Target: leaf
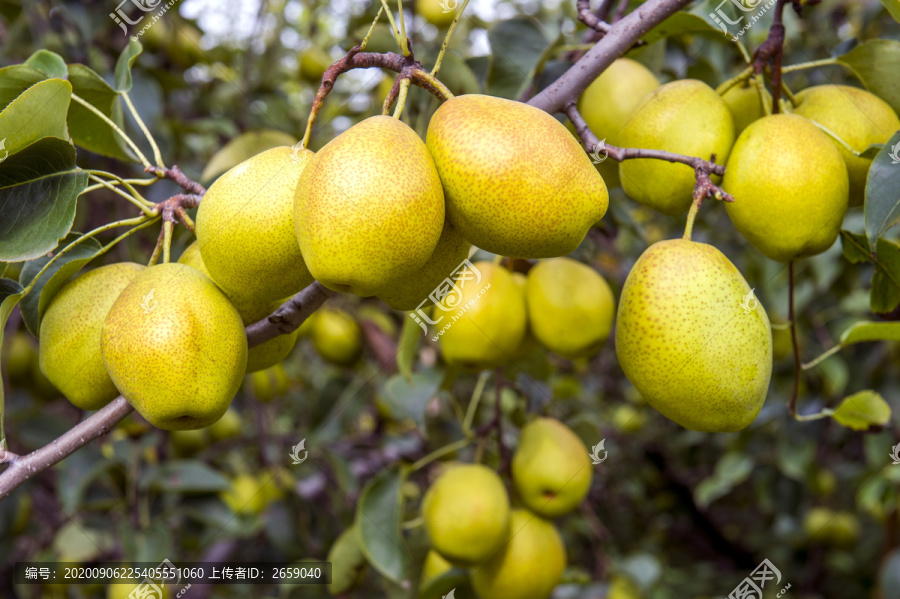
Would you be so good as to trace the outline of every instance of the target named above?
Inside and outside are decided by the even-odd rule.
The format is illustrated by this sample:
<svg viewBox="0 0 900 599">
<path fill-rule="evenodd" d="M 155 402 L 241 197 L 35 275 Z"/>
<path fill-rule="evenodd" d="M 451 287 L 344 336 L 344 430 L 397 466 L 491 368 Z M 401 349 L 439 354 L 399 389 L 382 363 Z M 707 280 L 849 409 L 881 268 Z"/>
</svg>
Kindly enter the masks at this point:
<svg viewBox="0 0 900 599">
<path fill-rule="evenodd" d="M 897 131 L 877 154 L 870 167 L 867 179 L 864 210 L 865 214 L 866 232 L 869 242 L 869 246 L 874 249 L 879 238 L 900 220 L 900 131 Z"/>
<path fill-rule="evenodd" d="M 873 39 L 860 44 L 845 54 L 838 57 L 837 61 L 851 69 L 867 89 L 887 102 L 896 112 L 900 112 L 900 79 L 896 75 L 900 70 L 900 42 L 893 40 Z"/>
<path fill-rule="evenodd" d="M 870 294 L 870 307 L 874 313 L 885 313 L 890 312 L 900 305 L 900 246 L 883 238 L 877 240 L 878 251 L 876 256 L 872 256 L 868 249 L 867 239 L 861 235 L 842 230 L 841 237 L 844 255 L 851 263 L 870 262 L 875 266 Z"/>
<path fill-rule="evenodd" d="M 497 23 L 488 34 L 492 53 L 492 60 L 488 74 L 486 89 L 488 94 L 510 99 L 517 99 L 533 78 L 537 66 L 545 50 L 549 44 L 537 22 L 531 18 L 519 17 Z"/>
<path fill-rule="evenodd" d="M 26 327 L 36 336 L 38 336 L 41 321 L 46 310 L 52 300 L 66 282 L 88 262 L 102 253 L 102 246 L 96 239 L 88 238 L 61 256 L 41 277 L 35 284 L 27 296 L 22 299 L 20 307 Z M 47 256 L 42 256 L 25 264 L 20 275 L 20 281 L 27 286 L 51 258 Z M 80 233 L 71 233 L 59 245 L 60 250 L 68 246 L 82 236 Z"/>
<path fill-rule="evenodd" d="M 874 341 L 888 340 L 893 341 L 900 341 L 900 322 L 881 322 L 861 321 L 855 323 L 843 332 L 841 336 L 841 346 L 847 346 L 856 343 Z"/>
<path fill-rule="evenodd" d="M 0 140 L 5 141 L 5 149 L 11 157 L 24 148 L 45 137 L 55 137 L 65 140 L 69 138 L 66 126 L 65 116 L 69 106 L 72 88 L 69 82 L 58 79 L 49 79 L 35 84 L 24 91 L 0 112 Z M 6 167 L 5 161 L 1 166 Z"/>
<path fill-rule="evenodd" d="M 115 87 L 118 92 L 127 92 L 131 90 L 133 82 L 132 79 L 131 69 L 135 60 L 142 52 L 142 44 L 138 41 L 134 39 L 130 39 L 128 45 L 124 48 L 117 61 L 115 68 Z"/>
<path fill-rule="evenodd" d="M 37 83 L 46 79 L 45 74 L 38 70 L 24 65 L 14 65 L 0 69 L 0 108 L 5 107 L 27 89 Z"/>
<path fill-rule="evenodd" d="M 718 34 L 724 42 L 728 42 L 730 38 L 724 35 L 722 30 L 714 26 L 705 18 L 696 14 L 685 12 L 677 12 L 663 21 L 651 30 L 641 39 L 648 44 L 651 44 L 662 39 L 673 36 L 688 33 L 709 33 Z"/>
<path fill-rule="evenodd" d="M 894 18 L 895 21 L 900 22 L 900 1 L 896 0 L 881 0 L 889 14 Z"/>
<path fill-rule="evenodd" d="M 249 158 L 269 149 L 280 146 L 292 146 L 298 141 L 294 136 L 270 128 L 241 134 L 230 141 L 217 152 L 213 156 L 207 164 L 201 176 L 201 181 L 207 181 L 237 165 Z"/>
<path fill-rule="evenodd" d="M 26 60 L 24 64 L 43 73 L 49 78 L 67 79 L 68 71 L 64 59 L 54 52 L 44 49 L 40 49 L 33 54 Z"/>
<path fill-rule="evenodd" d="M 366 565 L 366 560 L 359 546 L 357 528 L 355 524 L 342 532 L 328 552 L 327 561 L 332 564 L 332 573 L 331 582 L 328 586 L 329 594 L 338 595 L 348 592 L 357 585 L 360 574 Z"/>
<path fill-rule="evenodd" d="M 425 408 L 429 400 L 437 394 L 441 381 L 441 373 L 435 370 L 430 370 L 426 373 L 420 374 L 414 374 L 408 379 L 401 375 L 393 375 L 384 383 L 383 392 L 391 412 L 399 420 L 410 418 L 416 422 L 420 429 L 424 430 Z"/>
<path fill-rule="evenodd" d="M 71 520 L 60 528 L 53 542 L 54 551 L 61 561 L 67 561 L 83 563 L 92 561 L 104 553 L 113 549 L 114 543 L 110 532 L 87 527 L 83 521 L 80 526 L 76 521 Z"/>
<path fill-rule="evenodd" d="M 397 362 L 398 370 L 407 380 L 411 380 L 412 374 L 412 369 L 416 359 L 420 342 L 423 336 L 422 330 L 420 325 L 414 321 L 408 312 L 403 320 L 400 337 L 398 341 L 398 347 Z"/>
<path fill-rule="evenodd" d="M 98 116 L 79 103 L 73 101 L 69 107 L 67 120 L 70 133 L 75 144 L 96 153 L 128 161 L 136 161 L 135 157 L 126 148 L 120 135 Z M 69 78 L 73 88 L 72 92 L 98 110 L 121 128 L 123 127 L 122 111 L 117 91 L 113 88 L 94 71 L 86 66 L 72 63 L 69 67 Z"/>
<path fill-rule="evenodd" d="M 706 507 L 715 500 L 727 494 L 736 486 L 745 480 L 752 470 L 754 463 L 751 457 L 735 452 L 729 452 L 722 456 L 716 465 L 714 475 L 700 482 L 696 487 L 694 493 L 697 504 L 702 507 Z"/>
<path fill-rule="evenodd" d="M 222 491 L 229 488 L 229 481 L 219 472 L 202 462 L 193 460 L 176 460 L 168 462 L 149 472 L 141 482 L 141 488 L 151 487 L 167 492 L 201 493 Z"/>
<path fill-rule="evenodd" d="M 891 408 L 879 393 L 871 390 L 865 390 L 854 394 L 844 399 L 831 415 L 839 424 L 854 430 L 863 431 L 873 426 L 885 426 L 891 419 Z"/>
<path fill-rule="evenodd" d="M 390 468 L 382 471 L 366 485 L 361 494 L 357 506 L 356 518 L 360 548 L 368 561 L 379 573 L 398 584 L 402 584 L 407 578 L 408 558 L 401 533 L 402 502 L 401 487 L 406 474 L 405 470 Z"/>
<path fill-rule="evenodd" d="M 54 249 L 71 228 L 74 217 L 77 197 L 86 187 L 88 177 L 86 173 L 75 166 L 75 148 L 69 143 L 61 139 L 50 137 L 37 142 L 0 163 L 0 260 L 13 262 L 33 259 Z"/>
<path fill-rule="evenodd" d="M 900 549 L 895 549 L 884 558 L 884 559 L 878 575 L 878 585 L 883 599 L 900 599 Z"/>
</svg>

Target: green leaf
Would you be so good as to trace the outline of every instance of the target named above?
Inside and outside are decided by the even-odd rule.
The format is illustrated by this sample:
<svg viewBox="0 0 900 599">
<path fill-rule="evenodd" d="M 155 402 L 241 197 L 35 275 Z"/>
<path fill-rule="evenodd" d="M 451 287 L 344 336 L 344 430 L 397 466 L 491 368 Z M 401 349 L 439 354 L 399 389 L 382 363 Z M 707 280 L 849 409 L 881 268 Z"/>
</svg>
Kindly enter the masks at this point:
<svg viewBox="0 0 900 599">
<path fill-rule="evenodd" d="M 432 580 L 423 580 L 420 588 L 419 599 L 442 599 L 455 589 L 454 598 L 462 599 L 466 597 L 475 597 L 474 592 L 471 588 L 469 573 L 465 570 L 460 568 L 454 567 Z"/>
<path fill-rule="evenodd" d="M 102 253 L 102 246 L 96 239 L 90 238 L 83 241 L 56 260 L 34 285 L 28 295 L 23 298 L 20 307 L 26 327 L 36 336 L 38 336 L 41 321 L 46 310 L 52 300 L 66 282 L 87 263 Z M 19 280 L 27 286 L 50 260 L 49 256 L 42 256 L 25 264 Z M 82 236 L 80 233 L 71 233 L 59 245 L 60 250 L 68 246 Z"/>
<path fill-rule="evenodd" d="M 872 256 L 865 236 L 841 230 L 841 238 L 844 255 L 851 263 L 871 262 L 875 267 L 870 295 L 870 303 L 872 311 L 876 313 L 886 313 L 895 309 L 900 303 L 900 246 L 883 238 L 877 239 L 877 256 Z"/>
<path fill-rule="evenodd" d="M 855 343 L 887 340 L 894 341 L 900 341 L 900 322 L 881 322 L 861 321 L 855 323 L 843 332 L 841 336 L 841 346 L 847 346 Z"/>
<path fill-rule="evenodd" d="M 262 129 L 241 134 L 230 141 L 217 152 L 213 156 L 207 164 L 201 176 L 201 181 L 208 181 L 220 174 L 225 172 L 243 161 L 271 148 L 282 146 L 292 146 L 298 141 L 295 137 L 277 130 L 267 129 Z"/>
<path fill-rule="evenodd" d="M 531 18 L 519 17 L 495 24 L 488 35 L 492 53 L 492 59 L 486 86 L 488 94 L 510 99 L 517 99 L 532 80 L 537 66 L 545 50 L 549 44 L 537 22 Z"/>
<path fill-rule="evenodd" d="M 332 581 L 328 586 L 328 591 L 333 595 L 338 595 L 349 592 L 358 583 L 360 575 L 365 567 L 367 562 L 359 546 L 357 528 L 355 524 L 342 532 L 328 552 L 327 561 L 332 563 Z"/>
<path fill-rule="evenodd" d="M 46 79 L 45 73 L 38 70 L 24 65 L 14 65 L 0 69 L 0 108 L 5 107 L 27 89 L 37 83 Z"/>
<path fill-rule="evenodd" d="M 368 562 L 383 576 L 399 584 L 403 584 L 407 579 L 408 558 L 401 532 L 402 503 L 401 488 L 406 472 L 395 468 L 382 471 L 366 485 L 361 494 L 357 506 L 356 519 L 359 545 Z"/>
<path fill-rule="evenodd" d="M 193 460 L 177 460 L 168 462 L 149 472 L 141 482 L 141 488 L 151 487 L 166 492 L 199 493 L 216 492 L 226 490 L 229 486 L 229 482 L 221 473 L 202 462 Z"/>
<path fill-rule="evenodd" d="M 426 373 L 420 374 L 414 374 L 408 379 L 401 375 L 393 375 L 384 383 L 383 394 L 387 401 L 387 406 L 398 421 L 407 418 L 413 419 L 420 428 L 424 431 L 425 408 L 429 400 L 437 394 L 442 378 L 441 373 L 435 370 L 430 370 Z"/>
<path fill-rule="evenodd" d="M 7 321 L 11 312 L 22 298 L 22 286 L 17 282 L 10 279 L 0 278 L 0 350 L 4 345 L 4 333 Z M 5 411 L 5 384 L 0 384 L 0 437 L 6 437 L 3 433 L 2 427 Z M 2 352 L 0 352 L 0 363 L 6 363 L 3 359 Z"/>
<path fill-rule="evenodd" d="M 422 330 L 420 325 L 414 321 L 408 312 L 403 320 L 401 332 L 398 343 L 399 347 L 398 351 L 397 360 L 398 371 L 408 380 L 411 380 L 412 373 L 412 369 L 416 359 L 420 342 L 423 336 Z"/>
<path fill-rule="evenodd" d="M 878 585 L 883 599 L 900 599 L 900 549 L 895 549 L 885 557 L 881 566 L 878 576 Z"/>
<path fill-rule="evenodd" d="M 722 35 L 724 32 L 699 15 L 687 12 L 677 12 L 663 21 L 658 25 L 652 29 L 642 38 L 647 44 L 651 44 L 662 39 L 673 36 L 688 33 L 713 33 L 718 35 L 723 41 L 728 42 L 730 38 Z"/>
<path fill-rule="evenodd" d="M 885 426 L 891 419 L 891 408 L 878 392 L 866 390 L 854 394 L 844 399 L 831 416 L 840 424 L 851 429 L 861 431 L 866 430 L 872 426 Z"/>
<path fill-rule="evenodd" d="M 72 102 L 69 108 L 67 120 L 72 138 L 75 144 L 96 153 L 126 161 L 136 161 L 135 157 L 127 149 L 120 135 L 99 117 L 78 102 Z M 70 64 L 69 69 L 69 78 L 73 88 L 72 92 L 97 109 L 122 129 L 123 126 L 122 110 L 117 92 L 98 74 L 88 67 L 78 64 Z"/>
<path fill-rule="evenodd" d="M 127 92 L 131 90 L 133 82 L 132 80 L 131 69 L 135 60 L 142 52 L 142 44 L 138 41 L 134 39 L 130 39 L 128 45 L 124 48 L 117 61 L 115 68 L 115 88 L 120 92 Z"/>
<path fill-rule="evenodd" d="M 43 73 L 49 78 L 53 78 L 66 79 L 68 74 L 66 64 L 63 58 L 54 52 L 44 49 L 40 49 L 33 54 L 26 60 L 24 64 Z"/>
<path fill-rule="evenodd" d="M 900 131 L 897 131 L 877 154 L 871 165 L 867 178 L 864 209 L 865 213 L 866 232 L 870 247 L 874 249 L 879 238 L 900 220 Z"/>
<path fill-rule="evenodd" d="M 69 561 L 83 563 L 92 561 L 104 553 L 113 549 L 114 544 L 111 532 L 87 527 L 84 522 L 78 523 L 72 519 L 60 528 L 53 542 L 54 551 L 61 561 Z"/>
<path fill-rule="evenodd" d="M 24 148 L 45 137 L 56 137 L 64 140 L 68 139 L 65 117 L 69 106 L 72 89 L 70 82 L 59 79 L 50 79 L 36 83 L 23 92 L 0 112 L 0 141 L 5 142 L 5 149 L 10 157 Z"/>
<path fill-rule="evenodd" d="M 88 177 L 86 173 L 75 166 L 75 151 L 73 145 L 61 139 L 51 137 L 38 141 L 0 164 L 0 260 L 13 262 L 33 259 L 54 249 L 71 228 L 74 217 L 77 197 L 86 187 Z"/>
<path fill-rule="evenodd" d="M 900 1 L 896 0 L 881 0 L 889 14 L 894 18 L 895 21 L 900 22 Z M 900 593 L 896 596 L 900 597 Z"/>
<path fill-rule="evenodd" d="M 749 476 L 754 464 L 753 459 L 746 455 L 736 452 L 729 452 L 722 456 L 716 465 L 714 474 L 697 485 L 694 492 L 695 498 L 699 506 L 705 507 L 717 499 L 727 494 L 736 486 L 745 480 Z"/>
<path fill-rule="evenodd" d="M 887 102 L 896 112 L 900 113 L 900 79 L 896 75 L 900 70 L 900 42 L 894 40 L 878 39 L 873 39 L 860 44 L 842 56 L 837 57 L 838 62 L 850 68 L 867 89 Z"/>
</svg>

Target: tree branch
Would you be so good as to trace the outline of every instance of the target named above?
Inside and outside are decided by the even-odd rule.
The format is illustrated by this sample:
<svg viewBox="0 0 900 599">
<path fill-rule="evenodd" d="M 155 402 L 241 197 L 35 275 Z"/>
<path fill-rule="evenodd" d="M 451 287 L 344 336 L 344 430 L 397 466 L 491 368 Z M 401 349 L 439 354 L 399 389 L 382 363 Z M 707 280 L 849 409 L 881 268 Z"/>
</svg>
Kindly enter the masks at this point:
<svg viewBox="0 0 900 599">
<path fill-rule="evenodd" d="M 298 293 L 265 319 L 250 325 L 246 329 L 249 347 L 258 345 L 283 334 L 288 334 L 294 331 L 334 293 L 315 280 L 313 283 Z"/>
</svg>

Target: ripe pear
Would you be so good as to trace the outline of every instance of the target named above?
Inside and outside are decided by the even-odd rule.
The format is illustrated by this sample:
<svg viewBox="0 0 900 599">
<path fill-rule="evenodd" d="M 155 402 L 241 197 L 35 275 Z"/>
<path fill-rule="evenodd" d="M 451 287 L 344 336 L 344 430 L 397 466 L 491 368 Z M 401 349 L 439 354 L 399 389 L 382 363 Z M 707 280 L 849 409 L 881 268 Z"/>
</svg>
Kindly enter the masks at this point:
<svg viewBox="0 0 900 599">
<path fill-rule="evenodd" d="M 223 415 L 240 386 L 247 365 L 247 341 L 240 315 L 216 285 L 200 271 L 186 265 L 167 263 L 147 268 L 118 296 L 102 326 L 101 343 L 103 359 L 110 377 L 118 390 L 145 419 L 156 427 L 168 430 L 194 429 L 209 426 Z"/>
<path fill-rule="evenodd" d="M 255 515 L 260 513 L 266 508 L 270 496 L 266 489 L 265 481 L 250 474 L 240 474 L 232 479 L 230 488 L 220 494 L 221 498 L 233 512 Z M 274 481 L 267 484 L 274 485 Z"/>
<path fill-rule="evenodd" d="M 434 163 L 425 145 L 412 129 L 397 119 L 381 115 L 371 117 L 350 128 L 327 144 L 312 159 L 297 184 L 294 212 L 296 238 L 311 273 L 322 284 L 332 290 L 369 296 L 416 275 L 432 255 L 440 237 L 444 221 L 444 196 Z"/>
<path fill-rule="evenodd" d="M 578 101 L 578 110 L 595 135 L 600 139 L 604 139 L 613 145 L 618 145 L 617 137 L 643 98 L 660 86 L 660 82 L 652 72 L 642 64 L 634 60 L 626 58 L 620 58 L 615 61 L 585 89 Z"/>
<path fill-rule="evenodd" d="M 496 553 L 507 539 L 510 513 L 509 501 L 502 481 L 494 471 L 480 464 L 463 464 L 445 470 L 428 490 L 422 503 L 422 512 L 425 527 L 433 548 L 450 562 L 462 565 L 470 565 L 482 562 Z"/>
<path fill-rule="evenodd" d="M 52 300 L 41 323 L 40 330 L 39 361 L 41 370 L 51 382 L 76 407 L 86 410 L 98 410 L 120 394 L 107 373 L 100 350 L 101 332 L 105 318 L 119 295 L 146 268 L 142 265 L 125 262 L 107 265 L 89 271 L 68 282 Z"/>
<path fill-rule="evenodd" d="M 736 138 L 750 124 L 766 115 L 763 101 L 771 105 L 772 99 L 767 89 L 763 93 L 763 97 L 761 101 L 759 91 L 756 85 L 749 81 L 730 87 L 721 97 L 728 106 L 733 118 Z"/>
<path fill-rule="evenodd" d="M 436 579 L 454 567 L 453 565 L 445 559 L 437 552 L 433 550 L 429 550 L 423 564 L 422 579 L 426 582 Z"/>
<path fill-rule="evenodd" d="M 704 432 L 731 432 L 743 429 L 753 421 L 761 408 L 767 392 L 772 368 L 772 341 L 770 324 L 764 308 L 751 293 L 751 289 L 735 266 L 713 246 L 683 239 L 658 242 L 645 251 L 631 270 L 621 293 L 615 338 L 618 359 L 624 373 L 641 395 L 663 415 L 688 429 Z"/>
<path fill-rule="evenodd" d="M 433 254 L 422 268 L 414 275 L 401 280 L 379 292 L 378 297 L 394 309 L 406 311 L 415 310 L 467 257 L 471 246 L 453 226 L 449 220 L 445 220 L 444 227 Z"/>
<path fill-rule="evenodd" d="M 472 571 L 471 576 L 472 585 L 479 597 L 486 598 L 521 599 L 547 599 L 561 579 L 566 566 L 566 551 L 561 536 L 552 523 L 523 509 L 516 509 L 511 513 L 508 539 L 501 551 Z"/>
<path fill-rule="evenodd" d="M 685 79 L 667 83 L 645 97 L 617 138 L 623 147 L 655 149 L 691 156 L 698 156 L 708 160 L 714 153 L 718 164 L 724 164 L 734 141 L 734 123 L 727 104 L 714 90 L 700 80 Z M 620 162 L 619 173 L 623 188 L 628 196 L 640 203 L 668 215 L 675 216 L 682 214 L 690 207 L 695 181 L 695 172 L 690 166 L 653 159 L 636 159 Z"/>
<path fill-rule="evenodd" d="M 314 347 L 319 355 L 327 361 L 339 365 L 349 365 L 357 360 L 362 351 L 361 330 L 355 319 L 345 311 L 331 308 L 327 308 L 319 311 L 313 324 L 311 334 Z"/>
<path fill-rule="evenodd" d="M 509 271 L 498 265 L 487 262 L 478 262 L 473 265 L 482 278 L 464 281 L 460 296 L 454 291 L 441 304 L 453 309 L 446 311 L 435 306 L 431 319 L 439 321 L 433 326 L 438 333 L 444 357 L 448 364 L 480 369 L 496 367 L 511 360 L 517 353 L 525 337 L 527 323 L 525 303 L 523 294 Z"/>
<path fill-rule="evenodd" d="M 865 90 L 848 86 L 829 84 L 804 89 L 795 96 L 799 103 L 793 112 L 818 123 L 830 130 L 858 152 L 864 151 L 872 144 L 886 143 L 900 127 L 900 120 L 890 105 L 877 96 Z M 831 139 L 847 166 L 850 188 L 849 194 L 851 206 L 863 205 L 867 176 L 872 160 L 855 156 L 835 140 Z"/>
<path fill-rule="evenodd" d="M 440 0 L 415 0 L 415 6 L 416 14 L 424 18 L 425 20 L 439 28 L 443 28 L 448 26 L 456 16 L 457 12 L 455 3 L 444 3 Z M 446 10 L 443 5 L 455 7 L 454 9 Z"/>
<path fill-rule="evenodd" d="M 534 512 L 546 518 L 555 518 L 570 512 L 576 508 L 588 493 L 592 478 L 592 463 L 589 452 L 579 437 L 560 421 L 550 418 L 539 418 L 526 425 L 522 430 L 518 447 L 512 459 L 512 475 L 516 490 L 524 505 Z"/>
<path fill-rule="evenodd" d="M 848 175 L 842 159 L 827 135 L 805 118 L 795 115 L 779 114 L 765 117 L 751 124 L 741 135 L 735 144 L 726 167 L 723 186 L 736 200 L 726 204 L 726 210 L 734 226 L 752 244 L 770 259 L 785 262 L 823 252 L 833 244 L 839 232 L 848 204 Z"/>
<path fill-rule="evenodd" d="M 283 361 L 290 353 L 294 346 L 299 335 L 299 329 L 291 333 L 275 337 L 249 349 L 246 373 L 252 373 L 269 368 Z M 265 318 L 286 302 L 289 298 L 271 301 L 258 299 L 255 295 L 241 295 L 235 292 L 230 292 L 220 287 L 239 313 L 244 325 L 248 326 Z M 194 242 L 184 250 L 178 262 L 195 268 L 212 279 L 201 254 L 199 242 Z"/>
<path fill-rule="evenodd" d="M 526 297 L 530 329 L 538 340 L 549 350 L 570 359 L 590 356 L 596 353 L 609 336 L 615 310 L 615 300 L 609 286 L 600 274 L 590 267 L 569 258 L 557 258 L 543 261 L 531 269 L 527 277 Z"/>
<path fill-rule="evenodd" d="M 447 197 L 447 209 L 450 220 L 466 240 L 489 252 L 517 258 L 542 258 L 566 255 L 578 247 L 590 227 L 604 215 L 608 206 L 608 190 L 582 147 L 560 122 L 546 112 L 520 102 L 477 94 L 454 97 L 439 107 L 429 124 L 425 141 L 433 157 Z"/>
<path fill-rule="evenodd" d="M 261 300 L 278 300 L 292 295 L 313 282 L 294 235 L 293 210 L 294 191 L 301 174 L 309 164 L 313 152 L 283 146 L 267 150 L 242 162 L 219 177 L 205 194 L 197 213 L 197 237 L 203 260 L 213 280 L 230 295 L 252 296 Z"/>
</svg>

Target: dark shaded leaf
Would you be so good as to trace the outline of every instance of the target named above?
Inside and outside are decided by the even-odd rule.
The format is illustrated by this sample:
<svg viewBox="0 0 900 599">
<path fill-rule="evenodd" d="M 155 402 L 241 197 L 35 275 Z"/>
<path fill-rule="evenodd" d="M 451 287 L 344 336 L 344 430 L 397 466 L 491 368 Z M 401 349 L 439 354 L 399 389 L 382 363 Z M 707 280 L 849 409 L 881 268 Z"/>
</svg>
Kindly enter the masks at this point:
<svg viewBox="0 0 900 599">
<path fill-rule="evenodd" d="M 510 99 L 517 99 L 531 81 L 540 60 L 549 43 L 538 24 L 533 19 L 520 17 L 498 23 L 490 30 L 489 37 L 492 53 L 492 60 L 487 79 L 487 94 Z"/>
<path fill-rule="evenodd" d="M 368 483 L 362 492 L 357 505 L 356 518 L 359 546 L 368 561 L 380 574 L 400 585 L 407 578 L 408 558 L 401 532 L 401 488 L 405 475 L 404 471 L 394 468 L 384 470 Z"/>
<path fill-rule="evenodd" d="M 877 240 L 883 236 L 885 232 L 897 223 L 900 218 L 900 131 L 897 131 L 877 154 L 870 167 L 867 179 L 864 210 L 865 214 L 866 232 L 870 247 L 875 249 Z"/>
<path fill-rule="evenodd" d="M 96 153 L 124 160 L 136 160 L 126 148 L 120 135 L 98 116 L 77 102 L 72 102 L 69 107 L 67 119 L 70 133 L 75 144 Z M 72 93 L 89 103 L 121 128 L 123 127 L 122 110 L 117 91 L 90 68 L 79 64 L 70 64 L 69 69 L 69 79 L 72 84 Z"/>
<path fill-rule="evenodd" d="M 229 486 L 229 481 L 220 473 L 204 463 L 199 461 L 187 460 L 176 460 L 163 464 L 158 468 L 149 472 L 141 482 L 142 487 L 153 487 L 165 492 L 176 492 L 195 493 L 214 492 L 226 490 Z"/>
</svg>

